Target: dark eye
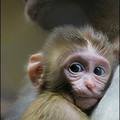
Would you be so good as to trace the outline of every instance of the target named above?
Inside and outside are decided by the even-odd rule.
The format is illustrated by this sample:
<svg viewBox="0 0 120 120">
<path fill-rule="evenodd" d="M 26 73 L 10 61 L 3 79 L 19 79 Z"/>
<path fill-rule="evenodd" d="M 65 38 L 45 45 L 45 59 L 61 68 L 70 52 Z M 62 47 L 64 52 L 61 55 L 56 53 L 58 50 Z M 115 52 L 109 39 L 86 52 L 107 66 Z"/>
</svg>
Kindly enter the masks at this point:
<svg viewBox="0 0 120 120">
<path fill-rule="evenodd" d="M 104 74 L 105 74 L 105 70 L 101 67 L 99 67 L 101 66 L 97 67 L 94 69 L 94 73 L 99 76 L 100 76 Z"/>
<path fill-rule="evenodd" d="M 82 72 L 84 70 L 84 66 L 81 64 L 77 62 L 75 62 L 71 64 L 69 68 L 69 71 L 73 73 Z"/>
</svg>

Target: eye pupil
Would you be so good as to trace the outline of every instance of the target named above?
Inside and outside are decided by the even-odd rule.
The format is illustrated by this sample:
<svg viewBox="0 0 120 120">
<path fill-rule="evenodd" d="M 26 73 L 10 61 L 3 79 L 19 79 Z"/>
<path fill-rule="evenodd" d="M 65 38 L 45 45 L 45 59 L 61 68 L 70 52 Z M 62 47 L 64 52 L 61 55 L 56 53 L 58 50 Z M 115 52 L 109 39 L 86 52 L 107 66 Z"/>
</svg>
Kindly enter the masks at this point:
<svg viewBox="0 0 120 120">
<path fill-rule="evenodd" d="M 71 68 L 69 68 L 71 72 L 77 73 L 78 72 L 82 72 L 83 70 L 83 66 L 79 63 L 74 63 L 69 67 Z"/>
<path fill-rule="evenodd" d="M 100 67 L 96 67 L 94 71 L 95 74 L 99 76 L 104 74 L 105 73 L 104 69 Z"/>
</svg>

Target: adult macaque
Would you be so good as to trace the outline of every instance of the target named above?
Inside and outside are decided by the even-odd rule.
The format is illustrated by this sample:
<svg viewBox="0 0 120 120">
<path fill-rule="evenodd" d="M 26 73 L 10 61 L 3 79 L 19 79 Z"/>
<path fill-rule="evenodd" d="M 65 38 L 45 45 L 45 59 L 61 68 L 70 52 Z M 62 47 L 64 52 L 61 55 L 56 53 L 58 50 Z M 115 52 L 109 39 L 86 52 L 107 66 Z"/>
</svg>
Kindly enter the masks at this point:
<svg viewBox="0 0 120 120">
<path fill-rule="evenodd" d="M 107 89 L 110 82 L 114 62 L 116 61 L 114 51 L 117 51 L 118 49 L 110 44 L 107 37 L 102 34 L 102 33 L 94 31 L 91 27 L 85 27 L 80 29 L 70 26 L 68 27 L 64 27 L 58 28 L 51 34 L 41 52 L 35 54 L 30 57 L 28 65 L 28 72 L 31 80 L 33 84 L 37 87 L 39 96 L 31 105 L 25 113 L 22 120 L 76 120 L 88 120 L 88 117 L 80 110 L 85 111 L 89 110 L 95 106 L 102 97 Z"/>
<path fill-rule="evenodd" d="M 112 39 L 111 38 L 115 38 L 119 33 L 119 0 L 89 0 L 91 1 L 85 0 L 27 0 L 26 3 L 26 15 L 33 21 L 42 27 L 47 30 L 52 29 L 55 27 L 61 26 L 67 24 L 67 25 L 70 24 L 80 27 L 84 25 L 89 24 L 93 26 L 95 28 L 107 34 L 111 41 Z"/>
</svg>

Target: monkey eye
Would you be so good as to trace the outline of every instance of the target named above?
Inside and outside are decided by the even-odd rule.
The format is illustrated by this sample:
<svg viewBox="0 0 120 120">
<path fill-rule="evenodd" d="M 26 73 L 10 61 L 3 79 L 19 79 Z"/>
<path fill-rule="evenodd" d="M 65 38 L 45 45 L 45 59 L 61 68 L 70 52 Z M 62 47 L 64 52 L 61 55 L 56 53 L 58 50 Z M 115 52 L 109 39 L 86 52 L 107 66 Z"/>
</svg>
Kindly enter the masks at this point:
<svg viewBox="0 0 120 120">
<path fill-rule="evenodd" d="M 99 76 L 104 75 L 105 74 L 105 70 L 100 66 L 98 67 L 97 67 L 94 69 L 94 73 Z"/>
<path fill-rule="evenodd" d="M 81 64 L 77 62 L 75 62 L 71 64 L 69 68 L 69 71 L 73 73 L 76 73 L 84 71 L 84 66 Z"/>
</svg>

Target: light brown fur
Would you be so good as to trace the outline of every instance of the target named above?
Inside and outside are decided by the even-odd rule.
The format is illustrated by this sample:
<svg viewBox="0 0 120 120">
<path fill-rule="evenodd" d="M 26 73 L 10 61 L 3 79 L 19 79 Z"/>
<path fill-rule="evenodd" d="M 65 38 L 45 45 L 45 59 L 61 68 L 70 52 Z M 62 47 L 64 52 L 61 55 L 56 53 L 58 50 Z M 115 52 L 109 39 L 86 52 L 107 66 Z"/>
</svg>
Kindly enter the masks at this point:
<svg viewBox="0 0 120 120">
<path fill-rule="evenodd" d="M 87 114 L 86 116 L 80 109 L 79 109 L 74 105 L 67 101 L 64 97 L 59 94 L 51 92 L 46 92 L 38 96 L 37 100 L 34 101 L 28 109 L 24 116 L 23 116 L 22 120 L 88 120 Z"/>
</svg>

